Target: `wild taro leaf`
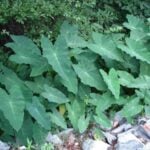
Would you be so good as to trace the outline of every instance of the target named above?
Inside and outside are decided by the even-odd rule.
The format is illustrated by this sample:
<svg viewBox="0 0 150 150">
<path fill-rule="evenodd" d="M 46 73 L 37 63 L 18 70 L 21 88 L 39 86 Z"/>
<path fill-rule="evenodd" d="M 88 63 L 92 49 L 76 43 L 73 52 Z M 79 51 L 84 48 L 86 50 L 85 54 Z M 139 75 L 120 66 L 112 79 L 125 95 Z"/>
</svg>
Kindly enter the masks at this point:
<svg viewBox="0 0 150 150">
<path fill-rule="evenodd" d="M 141 113 L 143 109 L 143 105 L 140 105 L 139 102 L 140 99 L 137 97 L 136 98 L 130 99 L 128 103 L 125 105 L 121 111 L 121 114 L 123 117 L 130 118 L 140 113 L 140 111 Z"/>
<path fill-rule="evenodd" d="M 73 67 L 77 75 L 78 75 L 81 80 L 81 82 L 85 84 L 86 85 L 90 85 L 88 86 L 94 87 L 99 90 L 103 90 L 102 91 L 106 89 L 106 86 L 101 76 L 98 71 L 98 70 L 94 64 L 92 63 L 83 62 L 81 65 L 81 63 L 76 65 L 73 65 Z"/>
<path fill-rule="evenodd" d="M 59 48 L 54 45 L 50 42 L 48 38 L 44 37 L 43 36 L 41 40 L 41 44 L 43 51 L 43 55 L 46 59 L 47 58 L 49 64 L 52 65 L 53 69 L 59 74 L 64 81 L 64 85 L 68 88 L 68 90 L 76 94 L 77 92 L 77 80 L 76 75 L 72 68 L 70 59 L 69 58 L 69 54 L 67 49 L 63 49 L 59 47 Z"/>
<path fill-rule="evenodd" d="M 68 117 L 72 125 L 75 130 L 78 130 L 78 121 L 82 114 L 83 115 L 85 112 L 85 108 L 83 103 L 82 102 L 82 101 L 75 100 L 70 104 L 67 103 L 66 106 L 68 113 Z"/>
<path fill-rule="evenodd" d="M 90 87 L 85 85 L 85 84 L 80 83 L 79 86 L 78 94 L 80 97 L 80 98 L 85 100 L 86 99 L 90 96 L 91 91 Z"/>
<path fill-rule="evenodd" d="M 45 78 L 42 76 L 37 76 L 39 77 L 35 77 L 34 80 L 35 81 L 25 81 L 25 83 L 29 89 L 33 91 L 34 93 L 38 93 L 39 94 L 43 92 L 44 90 L 44 85 L 52 85 L 51 80 L 52 79 Z"/>
<path fill-rule="evenodd" d="M 56 45 L 61 48 L 62 46 L 67 45 L 67 47 L 74 48 L 81 47 L 85 47 L 86 45 L 86 44 L 85 40 L 81 37 L 79 36 L 78 27 L 75 25 L 71 25 L 67 22 L 64 22 L 61 27 L 60 34 L 58 38 L 59 40 L 59 42 L 56 41 Z M 66 44 L 64 44 L 64 41 L 65 41 Z M 61 42 L 62 40 L 63 42 Z"/>
<path fill-rule="evenodd" d="M 33 99 L 32 103 L 28 103 L 26 107 L 26 108 L 32 117 L 44 128 L 48 130 L 50 129 L 50 123 L 51 125 L 50 120 L 50 118 L 46 112 L 45 107 L 41 104 L 39 99 L 37 97 L 33 97 Z"/>
<path fill-rule="evenodd" d="M 34 122 L 33 129 L 33 136 L 35 143 L 42 144 L 45 142 L 45 139 L 47 135 L 47 130 L 46 130 L 43 128 L 36 122 L 35 124 Z"/>
<path fill-rule="evenodd" d="M 69 100 L 68 99 L 62 92 L 55 88 L 50 87 L 47 85 L 45 85 L 44 88 L 44 92 L 43 92 L 40 94 L 50 102 L 56 103 L 59 104 L 67 103 Z"/>
<path fill-rule="evenodd" d="M 129 21 L 123 24 L 123 25 L 127 28 L 131 30 L 142 30 L 146 27 L 145 26 L 144 20 L 143 20 L 140 18 L 136 17 L 132 15 L 127 15 L 127 20 Z"/>
<path fill-rule="evenodd" d="M 78 128 L 80 133 L 83 133 L 88 127 L 90 119 L 90 116 L 87 116 L 85 119 L 85 115 L 81 115 L 78 121 Z"/>
<path fill-rule="evenodd" d="M 115 97 L 117 99 L 119 99 L 120 91 L 120 86 L 118 77 L 117 72 L 116 70 L 112 68 L 109 72 L 109 74 L 108 74 L 104 71 L 101 69 L 100 68 L 100 72 L 106 84 L 107 84 L 108 88 L 112 93 Z"/>
<path fill-rule="evenodd" d="M 19 78 L 13 71 L 2 65 L 1 66 L 0 79 L 0 83 L 4 85 L 5 85 L 6 89 L 8 90 L 12 97 L 19 100 L 19 99 L 25 101 L 31 101 L 32 97 L 32 93 L 31 90 L 30 90 L 25 86 L 24 82 L 20 79 Z"/>
<path fill-rule="evenodd" d="M 140 64 L 140 75 L 145 75 L 150 76 L 150 65 L 148 63 L 144 62 L 141 61 Z"/>
<path fill-rule="evenodd" d="M 94 45 L 93 43 L 89 44 L 88 43 L 88 48 L 92 51 L 98 54 L 103 57 L 104 55 L 104 57 L 108 57 L 109 59 L 116 60 L 121 62 L 123 61 L 123 57 L 121 52 L 118 49 L 115 42 L 113 41 L 111 36 L 105 35 L 98 33 L 93 33 L 93 37 L 92 35 L 94 41 Z"/>
<path fill-rule="evenodd" d="M 21 128 L 23 121 L 24 116 L 25 102 L 21 100 L 16 99 L 11 97 L 11 95 L 8 95 L 4 90 L 0 88 L 0 100 L 1 106 L 0 104 L 0 109 L 3 113 L 5 117 L 9 122 L 12 127 L 17 131 Z"/>
<path fill-rule="evenodd" d="M 128 46 L 126 46 L 122 44 L 118 45 L 118 49 L 119 48 L 123 51 L 128 54 L 132 57 L 135 57 L 140 60 L 143 61 L 148 62 L 146 63 L 150 64 L 150 53 L 148 49 L 148 47 L 147 47 L 140 42 L 138 41 L 132 40 L 134 39 L 126 38 L 126 45 Z"/>
<path fill-rule="evenodd" d="M 97 123 L 101 125 L 102 127 L 106 128 L 110 128 L 111 127 L 111 123 L 109 119 L 108 119 L 106 115 L 100 112 L 97 112 L 97 115 L 94 116 L 94 118 L 96 122 Z"/>
<path fill-rule="evenodd" d="M 27 139 L 32 140 L 32 136 L 33 132 L 32 134 L 33 126 L 32 118 L 29 116 L 26 117 L 25 115 L 25 120 L 24 120 L 22 128 L 16 133 L 16 140 L 17 142 L 16 143 L 20 145 L 24 145 L 22 144 L 26 145 L 27 143 Z"/>
<path fill-rule="evenodd" d="M 118 74 L 120 78 L 119 79 L 120 84 L 127 87 L 132 88 L 146 89 L 150 89 L 150 76 L 144 75 L 139 76 L 138 78 L 134 78 L 132 75 L 127 72 L 123 71 L 118 71 Z"/>
<path fill-rule="evenodd" d="M 49 113 L 50 117 L 52 122 L 56 124 L 58 126 L 59 126 L 64 129 L 67 129 L 67 127 L 64 117 L 55 109 L 53 109 L 53 113 Z"/>
<path fill-rule="evenodd" d="M 8 47 L 12 49 L 15 53 L 9 57 L 10 60 L 16 62 L 18 64 L 30 64 L 32 69 L 31 74 L 31 76 L 37 76 L 41 74 L 45 71 L 47 71 L 49 66 L 47 60 L 41 56 L 41 54 L 40 50 L 31 40 L 24 36 L 11 36 L 14 42 L 8 43 L 7 42 L 6 47 Z"/>
<path fill-rule="evenodd" d="M 116 101 L 114 97 L 112 97 L 111 93 L 107 92 L 108 93 L 105 93 L 102 95 L 97 94 L 93 93 L 90 94 L 91 98 L 91 104 L 93 100 L 95 102 L 93 103 L 96 107 L 97 113 L 98 111 L 103 112 L 108 109 L 111 105 L 116 103 Z"/>
</svg>

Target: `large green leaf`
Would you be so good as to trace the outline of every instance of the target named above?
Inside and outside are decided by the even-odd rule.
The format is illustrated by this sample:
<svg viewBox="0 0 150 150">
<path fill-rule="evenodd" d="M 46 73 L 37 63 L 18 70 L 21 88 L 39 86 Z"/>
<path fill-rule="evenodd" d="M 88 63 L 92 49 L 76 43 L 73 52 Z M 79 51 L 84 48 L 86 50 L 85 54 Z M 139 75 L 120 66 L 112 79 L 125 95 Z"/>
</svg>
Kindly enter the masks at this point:
<svg viewBox="0 0 150 150">
<path fill-rule="evenodd" d="M 26 107 L 26 108 L 32 117 L 44 128 L 48 130 L 49 128 L 50 130 L 50 123 L 51 125 L 50 120 L 50 118 L 46 112 L 45 107 L 41 104 L 39 99 L 37 97 L 33 97 L 33 99 L 32 103 L 28 103 Z"/>
<path fill-rule="evenodd" d="M 71 66 L 71 62 L 69 58 L 69 54 L 67 49 L 63 49 L 63 46 L 62 48 L 57 46 L 53 45 L 52 44 L 46 37 L 42 37 L 41 42 L 42 47 L 43 51 L 43 55 L 46 59 L 47 58 L 49 64 L 52 65 L 53 69 L 61 76 L 64 81 L 64 85 L 68 88 L 68 90 L 76 94 L 77 92 L 77 79 L 75 74 Z M 64 43 L 59 43 L 62 44 Z"/>
<path fill-rule="evenodd" d="M 98 54 L 103 57 L 103 56 L 108 58 L 111 59 L 119 61 L 123 61 L 122 53 L 118 50 L 115 42 L 113 41 L 111 36 L 105 35 L 98 33 L 93 33 L 93 35 L 94 45 L 93 43 L 89 44 L 88 43 L 88 48 L 94 52 Z"/>
<path fill-rule="evenodd" d="M 7 89 L 13 98 L 25 101 L 31 101 L 32 97 L 32 93 L 31 90 L 30 90 L 25 86 L 24 82 L 20 79 L 19 78 L 16 74 L 14 74 L 16 73 L 11 70 L 2 65 L 1 67 L 0 78 L 0 83 L 4 85 L 5 85 L 6 89 Z"/>
<path fill-rule="evenodd" d="M 104 80 L 108 87 L 108 88 L 112 93 L 115 97 L 117 99 L 119 99 L 120 91 L 120 86 L 118 77 L 117 72 L 116 70 L 112 68 L 109 72 L 108 76 L 107 73 L 101 69 L 100 68 L 100 73 L 101 73 Z"/>
<path fill-rule="evenodd" d="M 0 104 L 0 109 L 3 113 L 6 118 L 14 129 L 17 131 L 21 128 L 23 122 L 24 114 L 25 102 L 16 98 L 12 98 L 10 94 L 9 96 L 4 90 L 0 88 L 0 100 L 1 106 Z"/>
<path fill-rule="evenodd" d="M 31 76 L 36 76 L 41 74 L 45 71 L 47 71 L 49 66 L 47 60 L 41 56 L 40 51 L 38 48 L 31 40 L 24 36 L 11 36 L 14 42 L 8 43 L 7 42 L 6 46 L 12 49 L 15 53 L 9 57 L 10 60 L 16 62 L 18 64 L 30 64 L 32 69 Z"/>
<path fill-rule="evenodd" d="M 55 88 L 50 87 L 47 85 L 45 85 L 44 89 L 45 91 L 40 94 L 45 98 L 48 99 L 49 102 L 51 102 L 59 104 L 65 103 L 69 101 L 68 99 L 62 92 Z"/>
<path fill-rule="evenodd" d="M 74 65 L 73 66 L 73 67 L 75 71 L 81 80 L 81 82 L 92 87 L 94 87 L 99 90 L 105 90 L 106 88 L 106 86 L 101 76 L 98 71 L 98 70 L 94 64 L 92 63 L 88 63 L 87 65 L 87 62 L 83 62 L 85 63 Z"/>
<path fill-rule="evenodd" d="M 135 57 L 140 60 L 143 61 L 148 62 L 146 63 L 150 64 L 150 51 L 149 51 L 147 46 L 142 43 L 138 41 L 132 40 L 134 39 L 126 38 L 126 45 L 121 44 L 117 46 L 121 49 L 121 50 L 128 54 L 132 57 Z"/>
</svg>

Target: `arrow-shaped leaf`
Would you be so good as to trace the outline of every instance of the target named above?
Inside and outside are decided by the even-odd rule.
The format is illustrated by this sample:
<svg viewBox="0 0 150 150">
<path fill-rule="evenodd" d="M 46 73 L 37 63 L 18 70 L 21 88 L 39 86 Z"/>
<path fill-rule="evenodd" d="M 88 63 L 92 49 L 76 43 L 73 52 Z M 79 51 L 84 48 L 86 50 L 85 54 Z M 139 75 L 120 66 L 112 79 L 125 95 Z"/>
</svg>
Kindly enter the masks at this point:
<svg viewBox="0 0 150 150">
<path fill-rule="evenodd" d="M 8 95 L 4 90 L 0 88 L 0 100 L 1 106 L 0 104 L 0 109 L 3 113 L 6 118 L 14 129 L 18 132 L 21 127 L 23 122 L 24 114 L 25 102 L 21 100 L 16 99 L 11 97 L 11 95 Z"/>
<path fill-rule="evenodd" d="M 63 80 L 66 80 L 63 82 L 70 92 L 77 93 L 77 79 L 75 73 L 72 68 L 71 65 L 71 61 L 69 59 L 69 55 L 67 50 L 65 49 L 61 49 L 60 47 L 53 45 L 52 44 L 46 37 L 42 37 L 41 42 L 41 43 L 43 50 L 43 55 L 46 59 L 47 58 L 49 64 L 52 65 L 53 69 L 61 76 Z M 60 44 L 62 44 L 61 42 Z"/>
<path fill-rule="evenodd" d="M 43 105 L 42 105 L 37 97 L 33 97 L 33 99 L 32 103 L 28 103 L 26 107 L 28 111 L 35 120 L 44 128 L 48 130 L 49 128 L 50 130 L 50 118 L 46 112 L 46 111 Z"/>
<path fill-rule="evenodd" d="M 43 91 L 41 95 L 45 98 L 48 99 L 49 102 L 51 102 L 59 104 L 65 103 L 69 101 L 68 99 L 62 92 L 55 88 L 50 87 L 47 85 L 45 85 L 44 89 L 45 89 L 44 93 Z"/>
<path fill-rule="evenodd" d="M 109 72 L 109 74 L 108 74 L 104 71 L 100 69 L 100 73 L 101 73 L 104 80 L 108 87 L 108 88 L 112 93 L 115 97 L 117 99 L 119 99 L 120 91 L 120 87 L 119 80 L 117 75 L 117 71 L 114 71 L 116 70 L 112 68 Z"/>
</svg>

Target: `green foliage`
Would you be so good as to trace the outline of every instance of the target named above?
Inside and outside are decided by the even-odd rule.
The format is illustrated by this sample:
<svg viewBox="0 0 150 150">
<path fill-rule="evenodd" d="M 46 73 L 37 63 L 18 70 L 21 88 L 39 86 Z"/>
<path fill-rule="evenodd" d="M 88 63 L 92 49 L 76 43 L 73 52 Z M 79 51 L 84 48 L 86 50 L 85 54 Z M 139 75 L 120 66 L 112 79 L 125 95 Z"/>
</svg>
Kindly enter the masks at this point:
<svg viewBox="0 0 150 150">
<path fill-rule="evenodd" d="M 150 96 L 150 77 L 148 69 L 150 67 L 149 60 L 150 58 L 149 51 L 150 29 L 147 20 L 143 20 L 128 14 L 126 23 L 124 23 L 124 30 L 126 27 L 130 34 L 125 34 L 115 33 L 105 34 L 94 32 L 91 40 L 85 40 L 80 36 L 76 26 L 73 26 L 66 22 L 64 22 L 61 28 L 60 33 L 56 39 L 51 42 L 48 37 L 42 36 L 38 46 L 28 38 L 24 36 L 17 36 L 11 35 L 12 41 L 4 45 L 11 50 L 9 54 L 4 57 L 7 59 L 1 59 L 0 70 L 0 127 L 2 131 L 1 136 L 7 139 L 14 139 L 19 145 L 26 142 L 25 138 L 35 142 L 42 143 L 47 131 L 51 131 L 56 128 L 59 130 L 71 127 L 82 133 L 87 129 L 90 123 L 97 124 L 105 128 L 111 127 L 111 122 L 110 120 L 111 112 L 120 110 L 122 116 L 130 120 L 136 115 L 144 111 L 148 115 L 150 106 L 149 100 Z M 64 111 L 59 110 L 63 103 Z"/>
</svg>

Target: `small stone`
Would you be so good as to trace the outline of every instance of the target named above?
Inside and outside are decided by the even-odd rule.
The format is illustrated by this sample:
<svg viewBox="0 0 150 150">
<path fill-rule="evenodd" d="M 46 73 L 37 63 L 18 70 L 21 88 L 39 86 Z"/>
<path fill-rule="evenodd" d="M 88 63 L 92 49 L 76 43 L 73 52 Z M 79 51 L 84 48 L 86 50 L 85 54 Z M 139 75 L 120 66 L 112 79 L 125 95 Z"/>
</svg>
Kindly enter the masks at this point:
<svg viewBox="0 0 150 150">
<path fill-rule="evenodd" d="M 131 133 L 129 132 L 125 133 L 123 133 L 118 135 L 118 144 L 116 146 L 116 150 L 142 150 L 144 146 L 144 144 L 135 136 Z"/>
<path fill-rule="evenodd" d="M 50 132 L 46 138 L 46 141 L 54 144 L 55 145 L 62 145 L 63 143 L 61 139 L 60 139 L 58 135 L 52 135 Z"/>
<path fill-rule="evenodd" d="M 116 128 L 111 131 L 111 133 L 116 134 L 126 131 L 132 128 L 132 126 L 133 125 L 127 123 L 123 124 Z"/>
<path fill-rule="evenodd" d="M 122 117 L 120 112 L 117 112 L 115 115 L 114 120 L 113 127 L 117 127 L 116 126 L 124 124 L 126 121 L 126 119 Z"/>
<path fill-rule="evenodd" d="M 112 135 L 112 134 L 108 132 L 104 133 L 106 132 L 103 133 L 107 141 L 110 145 L 113 145 L 117 139 L 116 136 Z"/>
<path fill-rule="evenodd" d="M 96 140 L 88 139 L 84 141 L 82 147 L 83 150 L 109 150 L 107 149 L 111 146 L 106 143 L 100 140 Z"/>
<path fill-rule="evenodd" d="M 10 148 L 10 146 L 8 144 L 1 141 L 0 142 L 0 150 L 9 150 Z"/>
</svg>

